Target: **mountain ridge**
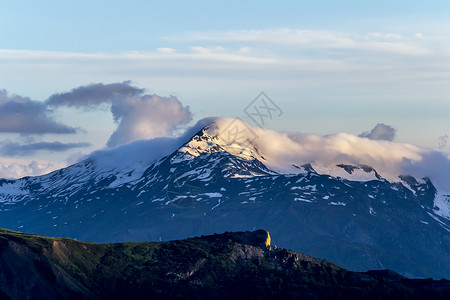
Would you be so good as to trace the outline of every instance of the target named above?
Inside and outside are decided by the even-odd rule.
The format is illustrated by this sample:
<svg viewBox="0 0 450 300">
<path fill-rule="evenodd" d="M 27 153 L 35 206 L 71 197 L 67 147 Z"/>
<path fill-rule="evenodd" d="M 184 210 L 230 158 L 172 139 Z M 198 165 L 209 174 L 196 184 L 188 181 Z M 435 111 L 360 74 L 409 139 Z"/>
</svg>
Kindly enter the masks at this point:
<svg viewBox="0 0 450 300">
<path fill-rule="evenodd" d="M 61 236 L 98 242 L 145 241 L 177 239 L 214 232 L 251 230 L 255 228 L 266 228 L 278 236 L 280 245 L 317 256 L 326 257 L 351 270 L 383 269 L 389 268 L 411 277 L 449 277 L 450 221 L 439 214 L 436 204 L 436 189 L 429 178 L 419 179 L 407 176 L 394 182 L 384 179 L 374 168 L 361 164 L 344 164 L 334 167 L 350 178 L 319 173 L 311 163 L 288 165 L 293 172 L 284 174 L 268 166 L 271 158 L 254 145 L 241 140 L 237 143 L 217 136 L 211 123 L 206 121 L 179 138 L 144 141 L 110 151 L 98 152 L 89 159 L 62 170 L 40 177 L 26 178 L 14 181 L 0 181 L 0 200 L 1 227 L 52 236 Z M 370 181 L 351 180 L 356 172 L 370 175 Z M 146 153 L 161 143 L 169 145 L 157 153 Z M 161 153 L 169 153 L 157 160 Z M 119 170 L 113 166 L 126 166 Z"/>
<path fill-rule="evenodd" d="M 445 299 L 450 295 L 450 282 L 446 280 L 435 281 L 407 279 L 391 271 L 350 272 L 328 261 L 311 257 L 304 254 L 270 245 L 270 234 L 264 230 L 249 232 L 230 232 L 167 242 L 104 244 L 80 242 L 72 240 L 31 235 L 0 229 L 0 297 L 7 299 L 62 299 L 94 298 L 99 299 L 122 299 L 129 296 L 134 299 L 163 298 L 227 299 L 234 298 L 265 299 L 275 297 L 303 299 L 349 299 L 353 298 L 376 299 L 420 299 L 424 298 Z"/>
</svg>

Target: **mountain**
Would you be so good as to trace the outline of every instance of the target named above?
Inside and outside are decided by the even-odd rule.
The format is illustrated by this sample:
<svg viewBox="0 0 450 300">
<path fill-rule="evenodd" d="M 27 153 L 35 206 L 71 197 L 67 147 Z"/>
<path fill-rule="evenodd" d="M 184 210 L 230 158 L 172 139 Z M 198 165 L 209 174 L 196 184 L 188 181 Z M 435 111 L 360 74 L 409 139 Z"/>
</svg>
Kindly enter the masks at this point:
<svg viewBox="0 0 450 300">
<path fill-rule="evenodd" d="M 374 153 L 362 153 L 368 159 L 357 162 L 348 155 L 338 155 L 332 160 L 297 159 L 318 137 L 296 140 L 285 135 L 250 127 L 245 123 L 227 119 L 207 119 L 196 125 L 179 138 L 162 138 L 134 143 L 110 150 L 100 151 L 73 166 L 39 177 L 29 177 L 16 180 L 0 179 L 0 227 L 49 236 L 58 236 L 97 242 L 152 241 L 179 239 L 218 232 L 252 230 L 265 227 L 276 236 L 280 246 L 331 260 L 350 270 L 390 269 L 410 277 L 450 278 L 450 196 L 432 179 L 402 172 L 399 167 L 391 168 L 394 163 L 377 164 Z M 348 147 L 348 141 L 355 140 L 371 148 L 378 146 L 368 139 L 346 136 L 338 136 L 341 140 L 335 143 L 354 152 L 355 145 Z M 383 142 L 381 150 L 377 152 L 389 158 L 399 155 L 398 145 Z M 240 136 L 233 133 L 245 133 Z M 410 151 L 410 146 L 403 147 Z"/>
<path fill-rule="evenodd" d="M 0 298 L 5 299 L 150 299 L 171 299 L 175 298 L 192 299 L 265 299 L 269 298 L 298 299 L 447 299 L 450 295 L 450 282 L 446 280 L 434 281 L 430 279 L 408 279 L 388 270 L 359 273 L 347 271 L 330 262 L 270 245 L 270 234 L 266 231 L 227 233 L 168 242 L 101 244 L 80 242 L 69 239 L 51 238 L 26 234 L 0 229 Z"/>
</svg>

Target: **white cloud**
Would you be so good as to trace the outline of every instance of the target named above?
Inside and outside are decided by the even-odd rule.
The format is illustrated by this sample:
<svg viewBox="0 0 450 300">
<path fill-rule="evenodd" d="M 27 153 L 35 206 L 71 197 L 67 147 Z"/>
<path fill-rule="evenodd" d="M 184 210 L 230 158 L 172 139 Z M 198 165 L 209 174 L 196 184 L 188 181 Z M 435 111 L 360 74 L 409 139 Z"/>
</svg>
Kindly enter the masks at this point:
<svg viewBox="0 0 450 300">
<path fill-rule="evenodd" d="M 367 51 L 376 51 L 402 55 L 419 56 L 430 54 L 431 52 L 430 50 L 419 46 L 404 43 L 386 42 L 369 42 L 355 46 L 355 49 L 361 49 Z"/>
<path fill-rule="evenodd" d="M 45 174 L 50 172 L 67 166 L 67 164 L 65 163 L 48 161 L 31 159 L 13 159 L 6 157 L 0 157 L 0 178 L 21 178 L 27 176 L 37 176 Z"/>
<path fill-rule="evenodd" d="M 241 47 L 240 49 L 239 47 L 238 53 L 243 54 L 250 54 L 252 50 L 251 47 Z"/>
<path fill-rule="evenodd" d="M 114 101 L 111 108 L 114 117 L 119 124 L 117 129 L 111 136 L 108 142 L 108 147 L 113 147 L 133 141 L 143 139 L 147 139 L 164 136 L 171 136 L 178 126 L 187 124 L 192 118 L 191 113 L 188 107 L 184 107 L 180 101 L 174 97 L 161 97 L 157 95 L 145 95 L 139 96 L 129 97 L 121 101 Z"/>
<path fill-rule="evenodd" d="M 157 50 L 159 53 L 166 54 L 170 54 L 175 53 L 176 50 L 172 48 L 157 48 Z"/>
<path fill-rule="evenodd" d="M 386 33 L 374 32 L 369 34 L 370 37 L 380 38 L 395 39 L 400 40 L 404 38 L 399 34 L 391 33 Z"/>
<path fill-rule="evenodd" d="M 180 101 L 175 97 L 161 97 L 157 95 L 152 95 L 144 94 L 144 90 L 132 86 L 129 81 L 119 83 L 103 84 L 102 83 L 92 84 L 75 88 L 68 92 L 53 94 L 47 101 L 48 105 L 56 107 L 64 106 L 88 109 L 95 109 L 104 104 L 110 104 L 113 117 L 118 126 L 109 139 L 108 146 L 113 147 L 133 141 L 143 139 L 148 139 L 163 136 L 171 136 L 178 126 L 184 125 L 191 121 L 192 117 L 189 107 L 184 107 Z"/>
</svg>

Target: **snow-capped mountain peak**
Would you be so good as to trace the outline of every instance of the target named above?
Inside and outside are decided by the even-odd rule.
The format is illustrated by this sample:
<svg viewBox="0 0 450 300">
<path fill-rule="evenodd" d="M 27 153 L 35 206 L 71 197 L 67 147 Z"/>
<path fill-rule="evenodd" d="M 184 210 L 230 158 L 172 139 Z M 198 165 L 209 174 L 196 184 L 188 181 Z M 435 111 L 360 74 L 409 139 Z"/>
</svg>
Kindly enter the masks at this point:
<svg viewBox="0 0 450 300">
<path fill-rule="evenodd" d="M 435 183 L 440 183 L 427 170 L 414 167 L 414 164 L 423 163 L 427 154 L 425 150 L 409 145 L 380 141 L 374 141 L 345 134 L 325 136 L 304 135 L 300 134 L 294 135 L 253 127 L 239 119 L 221 118 L 208 118 L 200 121 L 177 138 L 160 138 L 138 141 L 112 149 L 97 151 L 85 160 L 69 167 L 40 177 L 28 179 L 28 181 L 39 182 L 42 190 L 66 183 L 77 187 L 90 180 L 97 182 L 110 178 L 108 188 L 116 187 L 140 180 L 148 168 L 159 164 L 172 154 L 171 163 L 175 164 L 211 153 L 224 153 L 242 161 L 257 162 L 264 173 L 255 170 L 249 173 L 258 176 L 262 174 L 306 174 L 310 172 L 355 181 L 387 180 L 400 183 L 409 188 L 409 184 L 401 178 L 405 175 L 412 175 L 418 180 L 428 177 Z M 10 195 L 23 195 L 27 190 L 20 181 L 5 181 L 2 185 L 2 193 Z M 447 195 L 446 185 L 437 185 L 441 195 Z"/>
<path fill-rule="evenodd" d="M 180 152 L 186 154 L 186 158 L 191 157 L 197 157 L 202 154 L 205 153 L 226 152 L 234 156 L 249 160 L 256 159 L 260 161 L 266 160 L 258 153 L 258 151 L 252 143 L 252 138 L 244 134 L 240 137 L 235 137 L 231 138 L 230 134 L 223 131 L 224 121 L 234 122 L 233 119 L 220 118 L 215 120 L 210 124 L 206 126 L 201 130 L 178 150 Z M 241 131 L 241 134 L 245 133 L 245 129 L 235 129 Z"/>
<path fill-rule="evenodd" d="M 256 160 L 263 164 L 271 171 L 278 174 L 304 174 L 312 171 L 302 167 L 307 165 L 318 174 L 324 174 L 355 181 L 385 180 L 403 183 L 401 176 L 408 173 L 401 169 L 400 163 L 382 160 L 377 162 L 370 150 L 365 153 L 359 153 L 358 157 L 349 154 L 345 148 L 336 149 L 335 145 L 339 142 L 334 142 L 333 147 L 327 146 L 327 139 L 333 139 L 337 137 L 319 137 L 309 138 L 306 142 L 304 137 L 297 138 L 270 130 L 253 127 L 239 119 L 221 118 L 214 118 L 178 149 L 179 154 L 173 163 L 179 162 L 184 159 L 191 159 L 206 153 L 225 152 L 229 154 L 249 161 Z M 349 137 L 359 142 L 368 142 L 365 138 Z M 405 159 L 413 157 L 418 154 L 405 152 Z M 383 141 L 382 146 L 383 152 L 391 145 Z M 342 139 L 348 139 L 349 135 L 337 135 Z M 417 178 L 428 177 L 425 172 Z M 318 149 L 325 142 L 324 149 Z M 317 153 L 312 153 L 315 149 Z"/>
<path fill-rule="evenodd" d="M 406 273 L 423 275 L 436 274 L 449 274 L 450 196 L 434 186 L 434 178 L 426 176 L 431 168 L 410 168 L 431 161 L 426 156 L 427 152 L 418 148 L 401 144 L 373 141 L 345 134 L 330 136 L 294 135 L 257 128 L 235 119 L 214 118 L 203 120 L 179 137 L 140 141 L 112 149 L 98 151 L 83 161 L 66 168 L 43 176 L 0 181 L 0 227 L 54 236 L 65 236 L 92 241 L 125 241 L 171 239 L 229 230 L 248 230 L 259 227 L 268 228 L 280 237 L 280 242 L 290 248 L 309 247 L 308 252 L 317 256 L 333 258 L 344 266 L 355 267 L 354 257 L 358 257 L 358 264 L 373 268 L 390 267 Z M 391 261 L 392 253 L 402 259 L 397 265 Z"/>
</svg>

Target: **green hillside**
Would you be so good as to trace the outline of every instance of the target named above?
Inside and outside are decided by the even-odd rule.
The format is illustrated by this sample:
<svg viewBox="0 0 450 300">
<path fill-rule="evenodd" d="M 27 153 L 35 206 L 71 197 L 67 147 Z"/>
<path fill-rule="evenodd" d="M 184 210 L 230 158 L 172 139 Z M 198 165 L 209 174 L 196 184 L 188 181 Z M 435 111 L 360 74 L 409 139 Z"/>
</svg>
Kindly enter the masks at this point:
<svg viewBox="0 0 450 300">
<path fill-rule="evenodd" d="M 228 299 L 237 298 L 262 299 L 277 298 L 318 299 L 363 297 L 369 299 L 398 299 L 445 298 L 450 295 L 450 282 L 445 280 L 440 281 L 407 279 L 391 271 L 372 271 L 361 273 L 347 271 L 332 263 L 288 250 L 268 245 L 270 238 L 268 232 L 261 230 L 250 232 L 227 233 L 167 242 L 103 244 L 80 242 L 69 239 L 43 237 L 0 229 L 0 298 L 11 299 L 89 299 L 93 298 L 116 299 L 188 298 L 203 299 Z"/>
</svg>

